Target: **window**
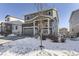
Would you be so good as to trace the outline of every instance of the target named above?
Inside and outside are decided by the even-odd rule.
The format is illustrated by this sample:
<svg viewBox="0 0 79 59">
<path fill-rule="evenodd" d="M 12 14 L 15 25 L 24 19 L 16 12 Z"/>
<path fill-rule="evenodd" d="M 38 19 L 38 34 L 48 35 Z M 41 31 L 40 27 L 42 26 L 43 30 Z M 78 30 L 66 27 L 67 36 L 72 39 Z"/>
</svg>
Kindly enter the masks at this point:
<svg viewBox="0 0 79 59">
<path fill-rule="evenodd" d="M 17 27 L 16 25 L 16 29 L 17 31 Z"/>
<path fill-rule="evenodd" d="M 8 29 L 10 29 L 10 26 L 7 26 Z"/>
<path fill-rule="evenodd" d="M 51 14 L 50 10 L 49 12 L 47 12 L 48 15 L 52 15 Z"/>
<path fill-rule="evenodd" d="M 26 18 L 29 19 L 29 16 Z"/>
<path fill-rule="evenodd" d="M 26 16 L 24 16 L 25 18 L 23 19 L 27 20 Z"/>
<path fill-rule="evenodd" d="M 9 18 L 7 18 L 7 21 L 9 21 Z"/>
<path fill-rule="evenodd" d="M 27 20 L 31 18 L 29 16 L 25 16 L 25 20 Z"/>
<path fill-rule="evenodd" d="M 51 15 L 50 11 L 49 14 L 50 15 Z"/>
<path fill-rule="evenodd" d="M 71 30 L 74 31 L 74 29 Z"/>
</svg>

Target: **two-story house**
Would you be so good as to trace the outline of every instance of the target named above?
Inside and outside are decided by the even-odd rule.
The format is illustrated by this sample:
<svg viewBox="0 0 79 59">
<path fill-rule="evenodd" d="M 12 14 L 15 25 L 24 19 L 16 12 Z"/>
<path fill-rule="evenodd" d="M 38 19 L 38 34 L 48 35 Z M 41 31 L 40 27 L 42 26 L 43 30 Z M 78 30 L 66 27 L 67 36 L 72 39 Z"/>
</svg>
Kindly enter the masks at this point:
<svg viewBox="0 0 79 59">
<path fill-rule="evenodd" d="M 58 27 L 59 21 L 58 14 L 57 10 L 53 9 L 48 9 L 50 10 L 45 10 L 37 12 L 30 14 L 24 15 L 24 19 L 25 23 L 23 25 L 23 34 L 25 35 L 29 35 L 33 36 L 37 35 L 39 29 L 40 21 L 38 20 L 42 20 L 43 27 L 42 25 L 43 29 L 42 27 L 43 33 L 45 35 L 49 35 L 51 33 L 55 35 L 59 34 L 58 33 Z M 40 14 L 40 15 L 39 16 L 39 14 Z"/>
</svg>

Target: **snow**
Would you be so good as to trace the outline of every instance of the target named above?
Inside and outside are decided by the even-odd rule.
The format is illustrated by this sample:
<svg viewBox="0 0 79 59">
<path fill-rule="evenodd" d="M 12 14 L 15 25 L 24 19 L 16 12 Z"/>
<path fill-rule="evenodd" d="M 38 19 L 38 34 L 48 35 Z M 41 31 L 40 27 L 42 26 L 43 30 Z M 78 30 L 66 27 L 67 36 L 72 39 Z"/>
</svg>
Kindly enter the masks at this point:
<svg viewBox="0 0 79 59">
<path fill-rule="evenodd" d="M 74 51 L 70 51 L 62 50 L 63 51 L 59 50 L 51 50 L 43 49 L 42 51 L 40 50 L 31 52 L 28 54 L 25 55 L 28 56 L 79 56 L 79 53 L 78 53 Z"/>
<path fill-rule="evenodd" d="M 76 38 L 71 38 L 71 40 L 75 41 L 79 41 L 79 37 L 74 37 Z"/>
<path fill-rule="evenodd" d="M 17 36 L 14 34 L 10 34 L 7 36 Z"/>
<path fill-rule="evenodd" d="M 5 36 L 0 35 L 0 38 Z"/>
<path fill-rule="evenodd" d="M 36 39 L 32 37 L 28 37 L 14 41 L 4 44 L 0 47 L 0 55 L 3 56 L 79 56 L 79 44 L 78 46 L 79 42 L 79 41 L 74 41 L 67 39 L 65 43 L 55 43 L 48 39 L 47 40 L 43 40 L 43 44 L 44 48 L 41 52 L 39 45 L 40 47 L 40 39 L 38 39 L 40 38 Z"/>
<path fill-rule="evenodd" d="M 3 37 L 5 36 L 0 35 L 0 44 L 1 44 L 11 41 L 9 40 L 3 40 Z"/>
<path fill-rule="evenodd" d="M 76 40 L 79 40 L 79 37 L 77 37 Z"/>
</svg>

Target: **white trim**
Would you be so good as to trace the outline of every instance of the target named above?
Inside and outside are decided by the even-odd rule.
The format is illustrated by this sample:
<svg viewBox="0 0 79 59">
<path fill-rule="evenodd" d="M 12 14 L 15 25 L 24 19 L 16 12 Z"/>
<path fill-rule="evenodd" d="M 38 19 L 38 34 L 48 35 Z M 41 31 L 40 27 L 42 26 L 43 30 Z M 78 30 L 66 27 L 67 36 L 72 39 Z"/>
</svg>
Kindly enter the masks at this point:
<svg viewBox="0 0 79 59">
<path fill-rule="evenodd" d="M 50 34 L 50 27 L 49 18 L 47 23 L 48 27 L 48 34 Z"/>
<path fill-rule="evenodd" d="M 25 28 L 33 28 L 33 26 L 29 26 L 31 27 L 22 27 Z"/>
<path fill-rule="evenodd" d="M 35 20 L 33 23 L 33 33 L 35 36 Z"/>
<path fill-rule="evenodd" d="M 45 17 L 53 19 L 53 17 L 48 15 L 40 15 L 40 16 Z M 39 16 L 35 16 L 34 18 L 28 20 L 24 20 L 27 21 L 25 22 L 32 21 L 38 17 L 39 17 Z"/>
</svg>

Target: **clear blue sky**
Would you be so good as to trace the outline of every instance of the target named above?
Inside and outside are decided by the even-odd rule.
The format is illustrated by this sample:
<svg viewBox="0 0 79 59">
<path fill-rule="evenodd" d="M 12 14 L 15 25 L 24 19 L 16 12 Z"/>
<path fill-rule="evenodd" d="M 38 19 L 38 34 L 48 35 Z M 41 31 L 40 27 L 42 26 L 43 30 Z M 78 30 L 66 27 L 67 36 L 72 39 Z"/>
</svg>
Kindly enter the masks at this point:
<svg viewBox="0 0 79 59">
<path fill-rule="evenodd" d="M 25 3 L 21 4 L 23 3 L 18 3 L 16 4 L 0 4 L 0 21 L 4 21 L 5 19 L 5 17 L 7 14 L 10 15 L 23 19 L 25 14 L 27 14 L 37 11 L 35 4 L 31 3 L 32 4 L 28 3 L 23 4 Z M 42 4 L 45 6 L 42 6 L 46 9 L 50 8 L 48 9 L 53 8 L 54 8 L 58 10 L 59 18 L 59 26 L 60 28 L 64 27 L 68 28 L 69 24 L 69 19 L 72 11 L 78 9 L 79 9 L 79 4 L 72 4 L 64 3 L 66 4 L 60 3 L 53 3 L 55 4 L 51 3 L 52 4 L 49 3 L 47 4 Z"/>
</svg>

